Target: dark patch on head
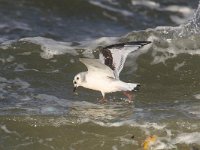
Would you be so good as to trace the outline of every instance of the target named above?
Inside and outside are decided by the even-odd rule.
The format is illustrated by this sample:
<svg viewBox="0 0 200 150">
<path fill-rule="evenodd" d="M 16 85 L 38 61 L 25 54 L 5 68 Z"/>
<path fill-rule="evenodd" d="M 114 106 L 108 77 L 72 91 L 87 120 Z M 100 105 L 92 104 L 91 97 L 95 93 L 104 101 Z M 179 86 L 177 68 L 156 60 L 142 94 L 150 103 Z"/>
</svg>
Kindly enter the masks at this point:
<svg viewBox="0 0 200 150">
<path fill-rule="evenodd" d="M 81 82 L 86 82 L 86 73 L 82 73 L 81 76 Z"/>
</svg>

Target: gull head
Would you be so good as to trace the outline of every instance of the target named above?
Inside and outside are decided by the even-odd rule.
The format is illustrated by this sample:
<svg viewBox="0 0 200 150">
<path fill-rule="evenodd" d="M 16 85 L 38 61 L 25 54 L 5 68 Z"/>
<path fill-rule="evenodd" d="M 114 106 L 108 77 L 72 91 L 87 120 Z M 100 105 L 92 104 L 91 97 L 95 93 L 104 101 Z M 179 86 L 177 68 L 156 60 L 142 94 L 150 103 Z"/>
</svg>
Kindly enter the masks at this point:
<svg viewBox="0 0 200 150">
<path fill-rule="evenodd" d="M 75 92 L 78 87 L 81 86 L 82 86 L 82 84 L 85 80 L 85 73 L 84 72 L 77 74 L 74 78 L 73 83 L 74 87 L 73 92 Z"/>
</svg>

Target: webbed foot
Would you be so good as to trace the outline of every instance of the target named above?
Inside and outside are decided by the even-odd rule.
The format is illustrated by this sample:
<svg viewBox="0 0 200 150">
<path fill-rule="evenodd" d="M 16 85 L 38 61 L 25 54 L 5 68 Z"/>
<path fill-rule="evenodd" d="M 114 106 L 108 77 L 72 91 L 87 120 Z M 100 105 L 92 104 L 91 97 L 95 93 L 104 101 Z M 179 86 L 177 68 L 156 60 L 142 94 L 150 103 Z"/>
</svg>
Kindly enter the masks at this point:
<svg viewBox="0 0 200 150">
<path fill-rule="evenodd" d="M 103 98 L 101 99 L 100 99 L 97 101 L 101 104 L 107 103 L 107 99 Z"/>
</svg>

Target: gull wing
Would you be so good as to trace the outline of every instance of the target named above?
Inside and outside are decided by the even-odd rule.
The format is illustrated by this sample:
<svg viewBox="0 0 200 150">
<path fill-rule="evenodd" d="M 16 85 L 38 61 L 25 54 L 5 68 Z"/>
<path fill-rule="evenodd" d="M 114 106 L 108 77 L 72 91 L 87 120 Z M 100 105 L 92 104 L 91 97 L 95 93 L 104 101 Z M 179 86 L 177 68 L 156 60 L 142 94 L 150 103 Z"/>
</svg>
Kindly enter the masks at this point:
<svg viewBox="0 0 200 150">
<path fill-rule="evenodd" d="M 79 58 L 79 59 L 87 68 L 89 73 L 90 72 L 94 73 L 95 72 L 99 74 L 97 75 L 102 75 L 110 77 L 115 78 L 113 70 L 112 70 L 107 66 L 101 63 L 99 59 L 91 59 L 83 58 Z"/>
<path fill-rule="evenodd" d="M 152 42 L 148 41 L 135 41 L 137 42 L 133 42 L 121 43 L 112 45 L 105 47 L 102 49 L 100 51 L 99 57 L 100 61 L 114 71 L 114 74 L 117 79 L 119 79 L 119 75 L 122 70 L 127 57 L 129 53 L 130 53 L 137 50 L 143 46 L 148 44 Z"/>
</svg>

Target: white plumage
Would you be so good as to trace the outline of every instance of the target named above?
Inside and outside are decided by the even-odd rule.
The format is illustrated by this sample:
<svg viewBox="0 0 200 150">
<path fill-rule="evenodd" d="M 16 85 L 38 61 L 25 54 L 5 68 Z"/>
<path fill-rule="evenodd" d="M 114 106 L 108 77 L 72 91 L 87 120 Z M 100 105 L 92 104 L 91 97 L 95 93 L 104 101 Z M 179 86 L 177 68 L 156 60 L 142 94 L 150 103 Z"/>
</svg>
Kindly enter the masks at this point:
<svg viewBox="0 0 200 150">
<path fill-rule="evenodd" d="M 119 79 L 119 75 L 123 68 L 126 59 L 129 53 L 130 53 L 137 50 L 141 47 L 145 45 L 151 43 L 147 41 L 140 41 L 136 42 L 133 42 L 123 43 L 111 45 L 106 47 L 101 50 L 99 55 L 99 59 L 94 59 L 80 58 L 81 62 L 86 65 L 88 71 L 79 73 L 75 76 L 73 81 L 74 85 L 74 92 L 78 86 L 82 86 L 83 87 L 101 92 L 103 96 L 103 100 L 105 100 L 105 94 L 114 92 L 123 91 L 126 96 L 130 99 L 131 101 L 132 97 L 131 91 L 136 91 L 138 90 L 140 85 L 135 83 L 128 83 L 124 82 Z"/>
</svg>

